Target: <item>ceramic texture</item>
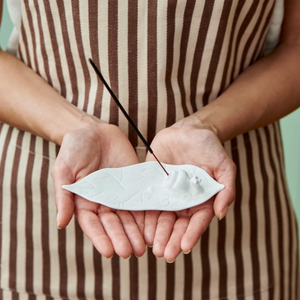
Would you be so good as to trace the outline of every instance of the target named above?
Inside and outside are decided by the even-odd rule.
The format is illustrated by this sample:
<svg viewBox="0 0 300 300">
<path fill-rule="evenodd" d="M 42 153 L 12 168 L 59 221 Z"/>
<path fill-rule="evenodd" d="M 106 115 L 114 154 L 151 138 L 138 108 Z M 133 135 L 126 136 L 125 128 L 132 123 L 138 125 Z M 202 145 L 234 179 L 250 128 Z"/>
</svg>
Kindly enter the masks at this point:
<svg viewBox="0 0 300 300">
<path fill-rule="evenodd" d="M 163 164 L 169 174 L 168 177 L 157 162 L 147 162 L 121 168 L 109 168 L 100 170 L 90 174 L 74 184 L 68 185 L 64 185 L 63 188 L 76 194 L 86 199 L 115 209 L 128 210 L 155 210 L 174 211 L 186 209 L 200 204 L 208 200 L 217 193 L 222 190 L 225 186 L 217 182 L 206 172 L 202 169 L 198 167 L 190 165 L 173 165 Z"/>
</svg>

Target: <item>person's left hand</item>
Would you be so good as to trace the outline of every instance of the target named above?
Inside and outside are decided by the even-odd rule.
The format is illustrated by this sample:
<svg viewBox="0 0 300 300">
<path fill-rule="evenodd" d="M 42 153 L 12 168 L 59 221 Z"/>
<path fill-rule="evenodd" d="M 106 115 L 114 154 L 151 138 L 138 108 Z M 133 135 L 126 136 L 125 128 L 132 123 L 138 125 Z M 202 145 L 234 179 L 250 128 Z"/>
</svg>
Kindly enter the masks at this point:
<svg viewBox="0 0 300 300">
<path fill-rule="evenodd" d="M 165 129 L 158 133 L 151 144 L 151 147 L 158 158 L 161 162 L 174 165 L 189 164 L 197 166 L 203 169 L 218 182 L 225 185 L 225 189 L 221 191 L 214 197 L 202 204 L 188 209 L 173 212 L 167 211 L 147 211 L 145 217 L 144 239 L 149 246 L 153 246 L 153 252 L 156 257 L 164 257 L 169 262 L 173 262 L 182 250 L 185 253 L 190 252 L 209 225 L 214 215 L 221 219 L 226 215 L 228 207 L 232 202 L 235 196 L 235 166 L 233 162 L 226 153 L 218 137 L 208 126 L 202 125 L 196 117 L 190 116 Z M 154 160 L 152 155 L 148 153 L 146 159 L 147 161 Z"/>
</svg>

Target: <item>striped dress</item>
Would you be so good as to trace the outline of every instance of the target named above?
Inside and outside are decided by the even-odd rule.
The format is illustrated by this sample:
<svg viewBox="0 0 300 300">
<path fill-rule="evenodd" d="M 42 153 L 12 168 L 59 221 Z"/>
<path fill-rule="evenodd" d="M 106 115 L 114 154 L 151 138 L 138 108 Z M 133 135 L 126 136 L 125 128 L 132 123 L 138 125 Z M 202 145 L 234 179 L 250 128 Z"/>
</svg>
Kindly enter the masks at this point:
<svg viewBox="0 0 300 300">
<path fill-rule="evenodd" d="M 111 260 L 100 256 L 74 219 L 65 230 L 57 230 L 53 183 L 49 174 L 59 149 L 56 145 L 31 134 L 4 124 L 0 124 L 0 300 L 56 300 L 61 299 L 142 300 L 251 299 L 298 300 L 300 296 L 297 225 L 290 201 L 285 180 L 280 132 L 278 122 L 239 136 L 225 143 L 224 147 L 237 166 L 237 196 L 225 219 L 220 222 L 215 219 L 190 254 L 180 254 L 174 263 L 169 264 L 163 259 L 156 259 L 149 247 L 142 258 L 131 257 L 128 261 L 115 255 Z M 117 124 L 127 134 L 141 161 L 145 158 L 145 149 L 97 78 L 87 61 L 90 56 L 101 69 L 103 74 L 144 136 L 150 142 L 158 131 L 189 115 L 214 100 L 245 69 L 261 57 L 274 8 L 275 0 L 109 0 L 74 0 L 70 1 L 52 0 L 22 0 L 20 35 L 18 42 L 18 57 L 42 77 L 72 104 L 106 122 Z"/>
</svg>

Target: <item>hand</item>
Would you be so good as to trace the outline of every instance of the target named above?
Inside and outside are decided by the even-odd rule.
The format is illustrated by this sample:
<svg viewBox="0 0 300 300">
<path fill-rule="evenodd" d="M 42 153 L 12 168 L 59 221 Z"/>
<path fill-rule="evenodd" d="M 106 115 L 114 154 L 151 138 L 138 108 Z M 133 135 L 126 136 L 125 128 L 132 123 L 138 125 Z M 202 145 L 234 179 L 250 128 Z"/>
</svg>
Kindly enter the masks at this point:
<svg viewBox="0 0 300 300">
<path fill-rule="evenodd" d="M 115 251 L 120 256 L 128 259 L 133 251 L 137 256 L 141 256 L 145 251 L 145 243 L 143 238 L 144 222 L 144 212 L 131 212 L 112 209 L 102 205 L 88 201 L 61 188 L 63 184 L 71 184 L 79 180 L 90 173 L 102 168 L 111 167 L 121 167 L 138 163 L 138 160 L 134 150 L 124 133 L 116 126 L 106 124 L 97 119 L 92 117 L 88 117 L 79 128 L 65 135 L 57 158 L 52 170 L 52 177 L 54 181 L 55 191 L 55 200 L 58 213 L 57 219 L 58 227 L 62 228 L 66 227 L 75 212 L 79 223 L 84 233 L 89 237 L 96 248 L 100 253 L 106 257 L 111 257 Z"/>
<path fill-rule="evenodd" d="M 145 217 L 145 224 L 144 237 L 147 244 L 153 247 L 153 253 L 158 257 L 165 257 L 168 262 L 173 262 L 182 250 L 185 253 L 190 252 L 209 225 L 214 215 L 221 219 L 226 215 L 228 207 L 232 202 L 235 196 L 235 166 L 233 162 L 226 153 L 218 137 L 210 127 L 200 124 L 198 119 L 193 115 L 178 122 L 171 127 L 165 129 L 159 132 L 152 142 L 151 147 L 156 155 L 162 162 L 175 165 L 186 164 L 194 165 L 202 168 L 217 181 L 225 185 L 225 189 L 219 192 L 215 197 L 204 203 L 188 209 L 174 212 L 147 211 Z M 153 160 L 152 154 L 148 153 L 145 160 Z"/>
</svg>

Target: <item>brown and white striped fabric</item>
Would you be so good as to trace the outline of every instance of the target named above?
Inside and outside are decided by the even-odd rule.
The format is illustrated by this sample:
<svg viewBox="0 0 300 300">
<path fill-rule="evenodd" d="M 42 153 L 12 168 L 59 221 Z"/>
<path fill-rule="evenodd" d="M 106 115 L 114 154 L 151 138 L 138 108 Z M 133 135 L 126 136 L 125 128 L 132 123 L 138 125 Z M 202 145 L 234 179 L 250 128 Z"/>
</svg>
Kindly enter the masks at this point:
<svg viewBox="0 0 300 300">
<path fill-rule="evenodd" d="M 132 256 L 128 261 L 115 256 L 111 259 L 102 258 L 83 233 L 75 220 L 65 229 L 57 231 L 53 184 L 49 174 L 59 147 L 31 134 L 2 124 L 0 138 L 0 260 L 1 265 L 0 300 L 99 299 L 103 300 L 222 299 L 300 299 L 297 225 L 286 187 L 279 125 L 275 123 L 237 137 L 225 143 L 226 150 L 237 165 L 237 196 L 225 219 L 220 222 L 215 219 L 191 253 L 187 255 L 182 254 L 170 265 L 163 259 L 156 259 L 149 248 L 142 258 Z M 52 0 L 22 0 L 22 23 L 19 47 L 19 57 L 73 104 L 107 122 L 118 124 L 130 139 L 141 159 L 145 154 L 144 148 L 99 81 L 86 60 L 91 56 L 141 131 L 150 142 L 158 131 L 199 109 L 213 100 L 246 68 L 261 56 L 275 0 L 127 0 L 74 0 L 70 1 Z"/>
</svg>

